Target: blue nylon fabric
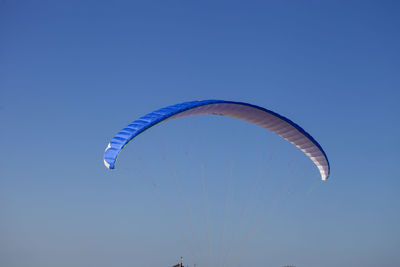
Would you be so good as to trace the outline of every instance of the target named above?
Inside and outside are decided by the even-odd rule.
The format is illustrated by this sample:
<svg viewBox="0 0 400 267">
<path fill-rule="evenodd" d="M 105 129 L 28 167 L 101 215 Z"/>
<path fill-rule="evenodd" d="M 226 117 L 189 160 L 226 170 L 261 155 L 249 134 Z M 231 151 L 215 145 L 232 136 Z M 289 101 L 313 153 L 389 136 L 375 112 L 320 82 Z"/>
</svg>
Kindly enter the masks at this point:
<svg viewBox="0 0 400 267">
<path fill-rule="evenodd" d="M 201 106 L 213 104 L 224 103 L 243 105 L 264 111 L 285 121 L 295 128 L 310 140 L 324 155 L 328 163 L 329 173 L 330 169 L 329 162 L 324 151 L 317 141 L 301 127 L 292 121 L 270 110 L 254 105 L 242 102 L 227 101 L 221 100 L 204 100 L 200 101 L 194 101 L 177 104 L 162 108 L 152 112 L 134 121 L 122 130 L 111 140 L 109 148 L 105 152 L 104 159 L 109 165 L 109 169 L 115 169 L 115 162 L 118 155 L 122 148 L 130 141 L 138 135 L 148 129 L 172 116 L 185 111 L 191 109 Z"/>
<path fill-rule="evenodd" d="M 178 113 L 197 107 L 204 105 L 216 103 L 222 103 L 226 101 L 214 100 L 206 100 L 204 101 L 194 101 L 177 104 L 171 106 L 165 107 L 150 113 L 134 121 L 122 130 L 111 140 L 110 144 L 110 148 L 106 150 L 104 156 L 104 160 L 110 165 L 109 168 L 114 170 L 116 159 L 120 151 L 128 142 L 141 133 L 149 128 L 162 121 Z"/>
</svg>

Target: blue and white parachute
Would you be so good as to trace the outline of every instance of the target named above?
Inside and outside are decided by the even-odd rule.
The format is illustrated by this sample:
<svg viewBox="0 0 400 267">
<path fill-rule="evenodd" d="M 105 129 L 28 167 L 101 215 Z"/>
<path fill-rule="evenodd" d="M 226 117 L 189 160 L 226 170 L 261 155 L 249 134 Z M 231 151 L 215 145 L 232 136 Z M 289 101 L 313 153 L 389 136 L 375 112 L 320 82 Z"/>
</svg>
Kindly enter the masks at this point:
<svg viewBox="0 0 400 267">
<path fill-rule="evenodd" d="M 119 153 L 128 142 L 144 131 L 161 122 L 168 120 L 186 116 L 208 114 L 228 116 L 240 119 L 252 123 L 256 124 L 277 134 L 294 145 L 306 154 L 314 163 L 318 168 L 320 172 L 322 180 L 326 180 L 329 176 L 330 172 L 330 166 L 326 155 L 322 148 L 315 139 L 298 125 L 290 120 L 274 112 L 264 108 L 247 103 L 219 100 L 204 100 L 198 101 L 187 102 L 170 106 L 154 111 L 134 121 L 122 130 L 111 140 L 106 149 L 104 155 L 104 164 L 109 169 L 114 169 L 116 160 Z"/>
</svg>

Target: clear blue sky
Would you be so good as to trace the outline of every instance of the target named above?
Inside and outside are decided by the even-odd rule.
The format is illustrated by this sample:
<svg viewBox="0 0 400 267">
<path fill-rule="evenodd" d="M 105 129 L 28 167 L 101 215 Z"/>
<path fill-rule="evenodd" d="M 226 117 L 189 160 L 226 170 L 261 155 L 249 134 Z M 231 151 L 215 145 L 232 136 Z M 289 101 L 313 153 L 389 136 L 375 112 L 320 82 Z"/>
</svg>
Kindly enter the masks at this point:
<svg viewBox="0 0 400 267">
<path fill-rule="evenodd" d="M 289 264 L 300 266 L 400 266 L 400 221 L 399 136 L 400 6 L 397 1 L 139 1 L 39 1 L 21 1 L 1 0 L 0 5 L 0 204 L 0 265 L 20 267 L 69 266 L 171 266 L 183 255 L 187 264 L 197 263 L 204 266 L 242 266 L 281 266 Z M 102 164 L 103 151 L 114 134 L 134 119 L 163 106 L 197 99 L 221 99 L 247 102 L 271 109 L 293 120 L 314 136 L 326 151 L 331 163 L 331 178 L 325 183 L 320 183 L 317 170 L 303 154 L 286 142 L 260 128 L 238 120 L 213 116 L 183 119 L 161 124 L 138 138 L 121 153 L 116 171 L 110 172 Z"/>
</svg>

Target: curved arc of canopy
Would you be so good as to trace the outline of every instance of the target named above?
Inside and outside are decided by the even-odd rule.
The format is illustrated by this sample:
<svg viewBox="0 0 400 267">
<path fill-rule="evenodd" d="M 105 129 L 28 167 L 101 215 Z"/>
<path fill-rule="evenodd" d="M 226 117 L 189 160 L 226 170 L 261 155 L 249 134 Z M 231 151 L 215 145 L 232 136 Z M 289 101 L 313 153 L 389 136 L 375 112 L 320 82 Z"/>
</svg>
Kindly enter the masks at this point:
<svg viewBox="0 0 400 267">
<path fill-rule="evenodd" d="M 256 124 L 277 134 L 294 145 L 306 154 L 314 163 L 318 168 L 320 172 L 322 180 L 326 180 L 329 176 L 330 172 L 330 164 L 324 151 L 317 141 L 301 127 L 289 119 L 278 114 L 270 110 L 254 105 L 242 102 L 227 101 L 221 100 L 205 100 L 188 102 L 165 107 L 150 113 L 134 121 L 118 133 L 111 141 L 107 147 L 104 156 L 104 163 L 107 168 L 111 169 L 115 169 L 115 162 L 119 153 L 127 143 L 141 133 L 161 122 L 172 119 L 186 116 L 206 114 L 211 114 L 228 116 L 240 119 Z"/>
</svg>

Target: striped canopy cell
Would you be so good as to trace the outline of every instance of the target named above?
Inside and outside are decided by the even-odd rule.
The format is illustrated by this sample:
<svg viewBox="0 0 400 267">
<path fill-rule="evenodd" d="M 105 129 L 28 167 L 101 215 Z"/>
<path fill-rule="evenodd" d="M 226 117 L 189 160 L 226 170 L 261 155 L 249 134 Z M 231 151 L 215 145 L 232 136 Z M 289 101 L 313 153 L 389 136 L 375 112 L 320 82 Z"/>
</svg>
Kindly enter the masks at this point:
<svg viewBox="0 0 400 267">
<path fill-rule="evenodd" d="M 228 116 L 236 118 L 258 125 L 275 133 L 288 141 L 305 153 L 313 162 L 319 170 L 322 180 L 326 180 L 329 176 L 330 172 L 330 166 L 326 155 L 322 148 L 316 140 L 302 128 L 292 121 L 270 110 L 251 104 L 240 102 L 217 100 L 204 100 L 198 101 L 187 102 L 170 106 L 154 111 L 134 121 L 123 129 L 111 140 L 106 149 L 104 155 L 104 163 L 107 168 L 114 169 L 116 160 L 119 153 L 125 146 L 129 142 L 138 135 L 146 130 L 159 123 L 168 120 L 186 116 L 209 114 Z"/>
</svg>

